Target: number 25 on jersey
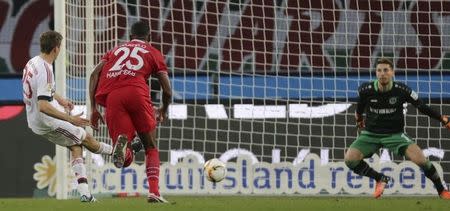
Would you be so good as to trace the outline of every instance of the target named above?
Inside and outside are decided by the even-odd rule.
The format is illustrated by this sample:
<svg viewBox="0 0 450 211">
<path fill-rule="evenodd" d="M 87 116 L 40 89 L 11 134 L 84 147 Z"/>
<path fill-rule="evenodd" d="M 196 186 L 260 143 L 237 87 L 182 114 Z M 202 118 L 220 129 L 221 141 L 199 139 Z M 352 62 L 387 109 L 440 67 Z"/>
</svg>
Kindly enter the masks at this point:
<svg viewBox="0 0 450 211">
<path fill-rule="evenodd" d="M 127 68 L 125 69 L 136 71 L 143 67 L 144 63 L 143 59 L 138 53 L 138 52 L 145 53 L 143 54 L 150 52 L 140 47 L 133 47 L 130 54 L 130 48 L 126 47 L 119 47 L 114 53 L 115 56 L 119 55 L 122 51 L 123 53 L 111 68 L 109 71 L 118 71 L 123 70 L 125 66 Z M 137 60 L 137 64 L 132 64 L 129 58 L 133 58 Z"/>
</svg>

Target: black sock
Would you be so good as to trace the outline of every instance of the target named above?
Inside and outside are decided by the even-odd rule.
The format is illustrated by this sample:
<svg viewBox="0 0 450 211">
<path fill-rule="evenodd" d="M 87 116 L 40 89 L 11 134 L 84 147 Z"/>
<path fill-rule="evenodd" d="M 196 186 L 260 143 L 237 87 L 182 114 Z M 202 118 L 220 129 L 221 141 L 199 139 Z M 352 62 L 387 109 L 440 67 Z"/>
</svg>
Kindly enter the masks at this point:
<svg viewBox="0 0 450 211">
<path fill-rule="evenodd" d="M 359 175 L 364 176 L 375 179 L 376 181 L 380 181 L 383 177 L 384 175 L 380 173 L 379 173 L 369 166 L 365 161 L 361 160 L 357 165 L 351 165 L 350 162 L 346 162 L 347 166 L 352 170 Z M 355 161 L 350 161 L 354 164 Z"/>
<path fill-rule="evenodd" d="M 425 176 L 431 180 L 435 186 L 437 191 L 439 194 L 445 189 L 439 176 L 435 168 L 431 163 L 428 163 L 422 166 L 421 167 L 424 172 Z"/>
<path fill-rule="evenodd" d="M 87 180 L 87 178 L 80 178 L 77 180 L 78 184 L 84 183 L 88 183 Z"/>
</svg>

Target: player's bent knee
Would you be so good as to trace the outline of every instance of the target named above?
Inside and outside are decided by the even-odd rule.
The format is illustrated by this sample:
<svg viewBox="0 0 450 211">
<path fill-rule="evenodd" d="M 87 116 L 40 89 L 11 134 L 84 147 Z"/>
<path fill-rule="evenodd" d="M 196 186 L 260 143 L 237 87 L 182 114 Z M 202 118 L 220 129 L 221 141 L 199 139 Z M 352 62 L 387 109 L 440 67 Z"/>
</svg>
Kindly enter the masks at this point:
<svg viewBox="0 0 450 211">
<path fill-rule="evenodd" d="M 427 160 L 421 149 L 416 144 L 412 144 L 408 146 L 405 152 L 405 155 L 414 163 L 420 166 L 421 165 L 425 164 L 427 161 Z"/>
<path fill-rule="evenodd" d="M 362 160 L 363 158 L 363 154 L 358 150 L 353 148 L 349 148 L 344 157 L 344 160 L 347 161 Z"/>
</svg>

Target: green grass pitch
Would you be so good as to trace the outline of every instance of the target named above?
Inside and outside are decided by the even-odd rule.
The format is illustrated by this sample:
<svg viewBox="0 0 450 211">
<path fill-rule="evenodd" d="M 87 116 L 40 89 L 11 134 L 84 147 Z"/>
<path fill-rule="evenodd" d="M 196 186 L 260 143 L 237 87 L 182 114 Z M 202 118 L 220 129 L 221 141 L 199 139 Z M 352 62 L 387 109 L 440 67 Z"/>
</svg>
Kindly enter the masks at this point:
<svg viewBox="0 0 450 211">
<path fill-rule="evenodd" d="M 450 210 L 450 201 L 445 201 L 436 197 L 385 197 L 378 200 L 367 197 L 314 197 L 292 196 L 185 196 L 167 196 L 166 199 L 176 204 L 148 204 L 144 198 L 100 198 L 98 203 L 82 203 L 77 200 L 35 199 L 0 199 L 0 211 L 42 211 L 60 210 L 65 211 L 98 211 L 102 210 L 109 211 L 118 211 L 161 210 L 181 211 L 192 210 L 199 211 L 203 210 L 208 211 L 256 211 L 271 210 L 275 211 L 286 210 L 292 210 L 307 211 L 312 210 L 329 211 L 347 210 L 345 211 L 394 210 L 400 211 L 431 210 Z"/>
</svg>

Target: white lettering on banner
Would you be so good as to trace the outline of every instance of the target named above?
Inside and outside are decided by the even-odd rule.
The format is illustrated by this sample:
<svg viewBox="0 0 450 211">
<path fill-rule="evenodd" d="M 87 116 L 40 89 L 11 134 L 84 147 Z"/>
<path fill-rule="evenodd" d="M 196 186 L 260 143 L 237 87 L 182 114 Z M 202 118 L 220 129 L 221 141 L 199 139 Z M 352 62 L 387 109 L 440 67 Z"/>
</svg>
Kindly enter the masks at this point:
<svg viewBox="0 0 450 211">
<path fill-rule="evenodd" d="M 174 119 L 185 120 L 188 118 L 187 111 L 187 105 L 185 104 L 175 104 L 173 105 L 169 105 L 168 112 L 168 118 L 170 119 Z"/>
<path fill-rule="evenodd" d="M 310 150 L 308 149 L 304 149 L 300 150 L 300 151 L 295 159 L 294 158 L 293 164 L 295 165 L 300 163 L 303 162 L 304 158 L 310 153 Z"/>
<path fill-rule="evenodd" d="M 250 104 L 235 104 L 234 107 L 234 118 L 249 119 L 255 119 L 274 118 L 286 118 L 286 106 L 257 106 Z"/>
<path fill-rule="evenodd" d="M 375 185 L 375 181 L 366 177 L 359 176 L 347 168 L 344 162 L 332 162 L 321 166 L 321 159 L 315 154 L 309 153 L 302 161 L 296 164 L 288 162 L 272 163 L 260 162 L 254 163 L 252 158 L 247 155 L 238 155 L 236 162 L 227 162 L 228 175 L 221 183 L 212 183 L 207 181 L 203 174 L 203 165 L 198 156 L 188 155 L 175 165 L 168 163 L 162 165 L 160 171 L 160 191 L 164 194 L 234 194 L 238 193 L 247 194 L 318 194 L 324 192 L 331 194 L 347 193 L 352 195 L 371 194 Z M 391 162 L 380 163 L 378 156 L 374 155 L 371 159 L 365 159 L 373 168 L 393 178 L 392 182 L 385 189 L 385 194 L 435 194 L 435 190 L 432 182 L 428 180 L 418 166 L 408 160 L 398 164 Z M 145 171 L 145 165 L 140 166 L 133 163 L 129 168 L 118 169 L 110 163 L 104 166 L 96 168 L 92 174 L 92 193 L 115 192 L 137 192 L 146 193 L 148 188 Z M 442 179 L 443 173 L 442 167 L 437 163 L 433 163 Z"/>
<path fill-rule="evenodd" d="M 292 118 L 321 118 L 330 116 L 334 116 L 334 115 L 345 111 L 352 105 L 350 104 L 344 104 L 346 103 L 338 104 L 334 104 L 330 103 L 325 105 L 310 107 L 309 108 L 307 104 L 289 104 L 289 117 Z"/>
<path fill-rule="evenodd" d="M 220 104 L 206 104 L 204 105 L 208 120 L 209 119 L 228 119 L 228 116 L 225 110 L 225 109 L 224 105 Z"/>
<path fill-rule="evenodd" d="M 200 164 L 201 163 L 205 163 L 205 161 L 202 155 L 198 152 L 191 150 L 171 150 L 170 153 L 170 164 L 175 165 L 177 164 L 179 160 L 185 157 L 192 156 L 196 157 Z"/>
<path fill-rule="evenodd" d="M 433 148 L 435 147 L 429 147 L 431 148 L 424 149 L 423 152 L 426 157 L 431 156 L 432 156 L 442 159 L 444 158 L 444 155 L 445 153 L 443 149 Z"/>
<path fill-rule="evenodd" d="M 321 149 L 320 151 L 321 165 L 325 165 L 328 164 L 329 160 L 329 149 L 327 148 L 323 148 L 325 149 Z"/>
<path fill-rule="evenodd" d="M 205 163 L 205 160 L 201 154 L 201 153 L 191 150 L 170 150 L 170 164 L 175 165 L 182 159 L 189 156 L 194 156 L 201 164 Z M 219 160 L 226 162 L 231 159 L 243 155 L 248 156 L 252 158 L 252 163 L 257 163 L 258 161 L 255 155 L 251 152 L 247 150 L 243 149 L 231 149 L 222 154 Z M 432 147 L 423 150 L 423 152 L 426 157 L 433 156 L 438 158 L 443 159 L 445 154 L 444 150 Z M 320 150 L 321 165 L 325 165 L 329 163 L 329 148 L 324 148 Z M 296 158 L 293 162 L 294 165 L 302 162 L 306 156 L 310 153 L 310 149 L 301 149 Z M 389 151 L 387 149 L 383 149 L 380 158 L 380 163 L 392 162 Z M 276 148 L 272 150 L 272 164 L 280 163 L 281 157 L 280 159 L 281 150 Z M 101 156 L 97 156 L 92 154 L 94 160 L 98 166 L 103 166 L 103 159 L 96 160 L 97 157 L 101 158 Z"/>
<path fill-rule="evenodd" d="M 224 153 L 221 155 L 219 159 L 224 162 L 226 162 L 231 159 L 241 156 L 247 156 L 251 158 L 252 164 L 258 163 L 259 162 L 255 155 L 251 152 L 245 149 L 231 149 L 229 150 L 228 150 Z"/>
<path fill-rule="evenodd" d="M 280 163 L 281 157 L 280 159 L 281 150 L 279 149 L 272 149 L 272 163 Z"/>
<path fill-rule="evenodd" d="M 309 107 L 305 104 L 289 104 L 289 118 L 321 118 L 335 115 L 339 113 L 343 112 L 349 108 L 352 104 L 330 104 L 314 107 Z M 286 106 L 255 106 L 251 104 L 234 104 L 234 118 L 247 119 L 283 118 L 286 118 Z M 208 120 L 209 119 L 225 119 L 229 118 L 226 112 L 224 105 L 220 104 L 206 104 L 204 105 Z M 188 119 L 188 112 L 186 104 L 173 104 L 169 106 L 168 119 L 183 120 Z M 111 73 L 111 74 L 121 72 L 121 71 Z M 83 104 L 82 107 L 86 107 Z"/>
<path fill-rule="evenodd" d="M 380 161 L 381 163 L 386 162 L 391 162 L 390 154 L 388 150 L 387 149 L 383 149 L 381 154 L 380 157 Z"/>
</svg>

